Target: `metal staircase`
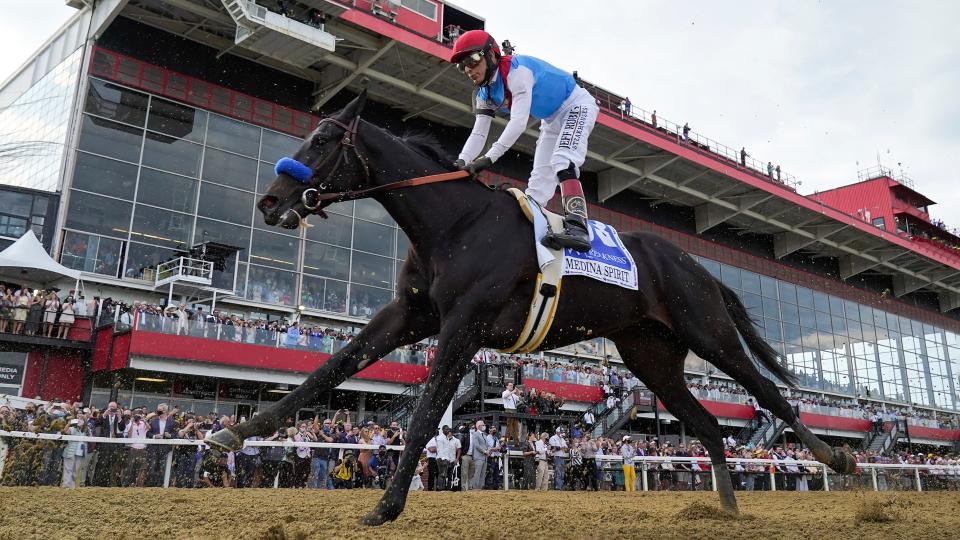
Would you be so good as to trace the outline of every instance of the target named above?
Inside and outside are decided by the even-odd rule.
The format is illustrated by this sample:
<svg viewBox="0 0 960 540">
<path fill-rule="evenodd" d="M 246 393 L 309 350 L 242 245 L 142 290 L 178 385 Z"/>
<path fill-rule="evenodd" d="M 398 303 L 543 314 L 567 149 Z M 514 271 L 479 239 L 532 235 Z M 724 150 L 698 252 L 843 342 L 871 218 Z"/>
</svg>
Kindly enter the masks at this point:
<svg viewBox="0 0 960 540">
<path fill-rule="evenodd" d="M 630 421 L 634 408 L 641 409 L 652 406 L 656 406 L 653 396 L 649 391 L 636 389 L 623 397 L 616 407 L 607 408 L 605 401 L 594 406 L 595 424 L 591 436 L 596 437 L 606 437 L 620 429 Z"/>
<path fill-rule="evenodd" d="M 880 454 L 885 453 L 891 449 L 903 435 L 905 430 L 902 424 L 903 420 L 899 419 L 897 421 L 889 423 L 890 428 L 886 429 L 886 422 L 883 432 L 877 433 L 871 430 L 864 439 L 864 450 Z"/>
<path fill-rule="evenodd" d="M 386 417 L 387 421 L 397 421 L 401 427 L 408 428 L 407 424 L 413 414 L 422 392 L 422 385 L 412 385 L 407 387 L 404 391 L 391 401 L 390 406 L 383 411 L 382 416 Z"/>
<path fill-rule="evenodd" d="M 328 32 L 281 14 L 273 12 L 251 0 L 220 0 L 237 26 L 235 44 L 272 58 L 305 68 L 317 62 L 327 53 L 335 50 L 337 38 Z M 346 9 L 344 5 L 333 2 L 323 2 L 323 10 L 330 15 L 338 15 Z"/>
<path fill-rule="evenodd" d="M 455 412 L 463 406 L 479 396 L 481 389 L 478 369 L 475 365 L 464 377 L 460 384 L 453 400 L 452 410 Z"/>
<path fill-rule="evenodd" d="M 768 420 L 764 421 L 760 426 L 752 432 L 746 444 L 753 447 L 761 445 L 765 448 L 769 448 L 774 445 L 776 441 L 783 433 L 787 427 L 787 423 L 780 419 L 774 417 L 772 421 Z"/>
</svg>

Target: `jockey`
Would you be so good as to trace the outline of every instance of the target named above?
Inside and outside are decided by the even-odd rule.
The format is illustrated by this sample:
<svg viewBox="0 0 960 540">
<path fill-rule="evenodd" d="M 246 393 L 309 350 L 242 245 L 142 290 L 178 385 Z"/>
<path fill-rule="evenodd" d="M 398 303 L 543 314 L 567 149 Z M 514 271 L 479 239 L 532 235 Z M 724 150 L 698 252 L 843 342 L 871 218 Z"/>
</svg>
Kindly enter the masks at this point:
<svg viewBox="0 0 960 540">
<path fill-rule="evenodd" d="M 537 58 L 528 56 L 503 56 L 497 42 L 484 30 L 471 30 L 459 37 L 455 44 L 451 61 L 470 78 L 477 89 L 475 103 L 477 113 L 474 127 L 455 163 L 458 167 L 474 174 L 489 167 L 511 147 L 525 130 L 530 116 L 541 120 L 540 131 L 526 194 L 542 206 L 546 206 L 560 183 L 565 229 L 560 233 L 549 232 L 541 242 L 550 249 L 568 247 L 581 252 L 590 250 L 586 205 L 579 177 L 587 153 L 587 141 L 599 111 L 594 98 L 576 82 L 573 76 Z M 483 149 L 494 116 L 496 112 L 509 113 L 510 119 L 499 138 L 482 157 L 476 158 Z"/>
</svg>

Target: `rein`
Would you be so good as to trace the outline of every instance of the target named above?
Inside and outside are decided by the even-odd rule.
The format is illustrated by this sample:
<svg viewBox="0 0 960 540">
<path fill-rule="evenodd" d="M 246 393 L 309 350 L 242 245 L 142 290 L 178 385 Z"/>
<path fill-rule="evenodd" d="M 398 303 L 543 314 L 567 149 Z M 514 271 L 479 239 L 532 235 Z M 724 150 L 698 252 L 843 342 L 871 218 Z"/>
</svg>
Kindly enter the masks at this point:
<svg viewBox="0 0 960 540">
<path fill-rule="evenodd" d="M 369 188 L 336 192 L 320 192 L 328 186 L 330 180 L 346 162 L 350 150 L 361 166 L 368 183 L 370 176 L 368 165 L 356 146 L 360 118 L 358 114 L 348 125 L 332 118 L 325 119 L 320 122 L 330 122 L 345 130 L 336 154 L 331 153 L 313 169 L 291 158 L 284 158 L 279 161 L 276 168 L 277 173 L 285 172 L 297 180 L 310 186 L 301 194 L 301 203 L 306 210 L 323 215 L 322 206 L 364 198 L 380 193 L 403 188 L 464 179 L 471 176 L 468 171 L 456 171 L 412 178 Z M 333 165 L 323 181 L 318 181 L 317 173 L 335 156 Z M 482 184 L 482 180 L 475 178 Z"/>
</svg>

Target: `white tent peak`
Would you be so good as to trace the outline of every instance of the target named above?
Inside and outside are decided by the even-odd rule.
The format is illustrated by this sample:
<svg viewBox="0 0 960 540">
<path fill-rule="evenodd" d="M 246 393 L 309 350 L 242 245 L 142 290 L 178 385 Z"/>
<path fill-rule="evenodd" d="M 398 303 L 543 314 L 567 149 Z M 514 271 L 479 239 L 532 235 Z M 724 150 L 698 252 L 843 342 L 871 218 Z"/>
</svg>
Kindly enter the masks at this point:
<svg viewBox="0 0 960 540">
<path fill-rule="evenodd" d="M 49 255 L 32 230 L 28 230 L 25 234 L 0 253 L 0 277 L 19 283 L 23 281 L 42 283 L 46 283 L 61 277 L 68 277 L 76 280 L 80 279 L 81 271 L 70 269 L 58 263 Z"/>
</svg>

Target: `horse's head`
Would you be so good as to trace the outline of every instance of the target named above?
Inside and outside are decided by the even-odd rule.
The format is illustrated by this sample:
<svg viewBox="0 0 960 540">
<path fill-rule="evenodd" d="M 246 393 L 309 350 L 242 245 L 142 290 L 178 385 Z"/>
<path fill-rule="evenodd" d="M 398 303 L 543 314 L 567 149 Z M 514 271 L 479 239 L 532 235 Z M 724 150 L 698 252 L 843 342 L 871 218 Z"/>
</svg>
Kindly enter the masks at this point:
<svg viewBox="0 0 960 540">
<path fill-rule="evenodd" d="M 277 176 L 257 205 L 268 225 L 279 225 L 285 228 L 294 229 L 300 226 L 303 218 L 312 213 L 326 217 L 323 207 L 334 201 L 321 200 L 320 195 L 364 188 L 369 181 L 369 172 L 362 154 L 357 147 L 357 134 L 360 124 L 360 114 L 366 101 L 366 89 L 335 116 L 322 119 L 313 132 L 308 135 L 293 157 L 283 158 L 276 164 L 275 171 Z"/>
</svg>

